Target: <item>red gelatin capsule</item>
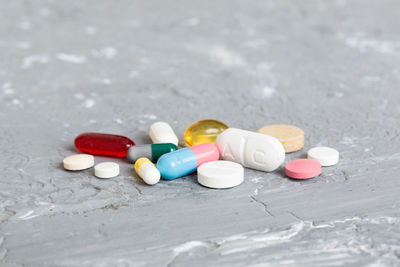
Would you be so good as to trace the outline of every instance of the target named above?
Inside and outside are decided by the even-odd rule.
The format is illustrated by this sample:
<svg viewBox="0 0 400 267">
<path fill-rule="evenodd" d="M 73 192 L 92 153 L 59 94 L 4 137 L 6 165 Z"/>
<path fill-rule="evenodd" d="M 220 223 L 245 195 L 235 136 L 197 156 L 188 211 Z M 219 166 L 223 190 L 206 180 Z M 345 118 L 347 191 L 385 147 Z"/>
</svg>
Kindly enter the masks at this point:
<svg viewBox="0 0 400 267">
<path fill-rule="evenodd" d="M 74 142 L 77 149 L 81 151 L 89 154 L 107 156 L 123 158 L 127 156 L 127 152 L 129 148 L 136 144 L 130 139 L 126 137 L 118 135 L 107 134 L 97 133 L 84 133 L 75 138 Z"/>
</svg>

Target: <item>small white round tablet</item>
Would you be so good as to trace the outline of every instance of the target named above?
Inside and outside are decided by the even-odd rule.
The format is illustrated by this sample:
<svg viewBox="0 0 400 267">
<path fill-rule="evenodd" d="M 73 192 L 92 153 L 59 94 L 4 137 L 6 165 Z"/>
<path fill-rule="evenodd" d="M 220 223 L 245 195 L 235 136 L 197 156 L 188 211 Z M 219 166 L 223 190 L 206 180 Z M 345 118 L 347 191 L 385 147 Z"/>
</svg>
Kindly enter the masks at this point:
<svg viewBox="0 0 400 267">
<path fill-rule="evenodd" d="M 309 159 L 313 159 L 316 160 L 320 162 L 321 166 L 331 166 L 337 164 L 339 160 L 339 152 L 335 149 L 328 147 L 316 147 L 309 149 L 307 155 Z"/>
<path fill-rule="evenodd" d="M 115 177 L 119 175 L 119 166 L 117 163 L 111 162 L 104 162 L 96 165 L 94 169 L 95 175 L 96 177 L 101 178 L 111 178 Z"/>
<path fill-rule="evenodd" d="M 82 170 L 87 169 L 93 167 L 94 163 L 94 158 L 92 155 L 86 154 L 75 154 L 77 155 L 72 155 L 65 158 L 64 157 L 63 163 L 64 169 L 74 171 Z"/>
<path fill-rule="evenodd" d="M 200 166 L 197 171 L 198 175 L 198 182 L 202 185 L 206 187 L 213 188 L 230 188 L 239 185 L 243 182 L 244 178 L 244 170 L 243 166 L 235 162 L 219 160 L 206 163 Z"/>
</svg>

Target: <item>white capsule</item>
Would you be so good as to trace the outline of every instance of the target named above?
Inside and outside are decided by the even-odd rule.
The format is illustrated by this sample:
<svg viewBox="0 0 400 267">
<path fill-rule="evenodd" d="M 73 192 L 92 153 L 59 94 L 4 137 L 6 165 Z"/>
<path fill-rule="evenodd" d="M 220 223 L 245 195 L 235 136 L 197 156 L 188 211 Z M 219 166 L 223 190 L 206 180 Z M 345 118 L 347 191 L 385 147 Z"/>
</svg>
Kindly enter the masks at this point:
<svg viewBox="0 0 400 267">
<path fill-rule="evenodd" d="M 246 167 L 262 171 L 272 171 L 276 169 L 284 162 L 285 156 L 285 151 L 283 146 L 279 140 L 274 137 L 267 135 L 233 128 L 229 128 L 217 137 L 216 143 L 223 159 L 239 163 Z"/>
<path fill-rule="evenodd" d="M 153 124 L 152 124 L 149 131 L 149 134 L 154 144 L 163 143 L 171 143 L 176 145 L 177 146 L 179 141 L 171 126 L 168 123 L 164 122 L 157 122 Z"/>
<path fill-rule="evenodd" d="M 159 171 L 151 161 L 147 158 L 139 158 L 135 163 L 135 170 L 140 177 L 142 178 L 145 183 L 149 185 L 153 185 L 159 182 L 161 176 Z"/>
</svg>

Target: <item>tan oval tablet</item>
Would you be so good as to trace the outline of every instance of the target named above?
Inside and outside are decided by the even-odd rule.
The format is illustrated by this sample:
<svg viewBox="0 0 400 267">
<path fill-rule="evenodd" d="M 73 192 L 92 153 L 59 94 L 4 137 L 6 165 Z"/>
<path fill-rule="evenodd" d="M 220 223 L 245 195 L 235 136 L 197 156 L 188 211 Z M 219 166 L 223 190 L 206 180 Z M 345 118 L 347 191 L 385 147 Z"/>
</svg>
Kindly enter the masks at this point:
<svg viewBox="0 0 400 267">
<path fill-rule="evenodd" d="M 82 170 L 90 168 L 94 166 L 94 158 L 92 155 L 86 154 L 77 154 L 75 155 L 69 156 L 65 158 L 64 157 L 63 163 L 64 169 L 74 171 Z"/>
<path fill-rule="evenodd" d="M 299 150 L 303 148 L 304 144 L 304 131 L 296 126 L 283 124 L 277 124 L 265 126 L 261 128 L 256 132 L 266 134 L 274 137 L 278 139 L 283 145 L 286 153 L 294 152 Z"/>
</svg>

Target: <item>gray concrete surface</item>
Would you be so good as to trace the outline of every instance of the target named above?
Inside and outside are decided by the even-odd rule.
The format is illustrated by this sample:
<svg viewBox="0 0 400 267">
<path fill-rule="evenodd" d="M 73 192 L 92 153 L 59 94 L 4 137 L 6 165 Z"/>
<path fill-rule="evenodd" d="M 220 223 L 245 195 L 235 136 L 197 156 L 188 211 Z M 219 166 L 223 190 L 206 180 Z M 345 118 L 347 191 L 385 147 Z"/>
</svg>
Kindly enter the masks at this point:
<svg viewBox="0 0 400 267">
<path fill-rule="evenodd" d="M 98 1 L 0 0 L 0 150 L 0 266 L 329 266 L 400 266 L 400 178 L 400 121 L 400 2 L 395 0 L 313 0 L 299 1 L 277 0 L 226 0 L 210 1 L 200 0 Z M 197 184 L 195 175 L 172 181 L 163 181 L 152 188 L 139 180 L 129 163 L 120 159 L 121 176 L 108 180 L 95 179 L 91 170 L 76 173 L 64 171 L 61 166 L 61 159 L 76 152 L 72 140 L 81 132 L 94 131 L 127 135 L 138 143 L 150 142 L 147 131 L 150 124 L 157 120 L 169 121 L 181 139 L 186 126 L 201 118 L 216 118 L 233 127 L 254 130 L 271 123 L 290 123 L 305 129 L 306 145 L 302 151 L 288 155 L 286 161 L 303 156 L 314 145 L 329 145 L 341 151 L 341 161 L 337 166 L 324 168 L 321 176 L 313 180 L 298 182 L 287 179 L 281 170 L 269 174 L 246 169 L 244 185 L 228 190 L 210 190 Z M 96 157 L 98 162 L 110 159 Z"/>
</svg>

